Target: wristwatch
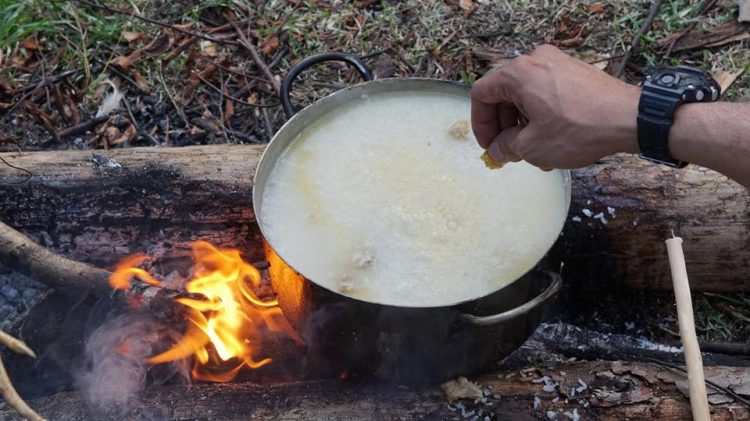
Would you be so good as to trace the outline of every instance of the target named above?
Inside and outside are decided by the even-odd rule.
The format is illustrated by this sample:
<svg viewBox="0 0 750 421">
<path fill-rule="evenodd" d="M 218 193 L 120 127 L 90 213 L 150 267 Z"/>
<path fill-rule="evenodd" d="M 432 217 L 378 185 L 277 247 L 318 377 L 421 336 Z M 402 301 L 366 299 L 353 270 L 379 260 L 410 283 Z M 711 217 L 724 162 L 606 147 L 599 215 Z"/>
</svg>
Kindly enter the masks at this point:
<svg viewBox="0 0 750 421">
<path fill-rule="evenodd" d="M 693 68 L 685 66 L 655 68 L 647 71 L 639 103 L 637 123 L 638 127 L 638 141 L 642 159 L 678 168 L 684 168 L 689 163 L 673 159 L 669 149 L 669 131 L 673 121 L 676 108 L 683 103 L 704 102 L 716 101 L 720 97 L 721 87 L 709 73 Z"/>
</svg>

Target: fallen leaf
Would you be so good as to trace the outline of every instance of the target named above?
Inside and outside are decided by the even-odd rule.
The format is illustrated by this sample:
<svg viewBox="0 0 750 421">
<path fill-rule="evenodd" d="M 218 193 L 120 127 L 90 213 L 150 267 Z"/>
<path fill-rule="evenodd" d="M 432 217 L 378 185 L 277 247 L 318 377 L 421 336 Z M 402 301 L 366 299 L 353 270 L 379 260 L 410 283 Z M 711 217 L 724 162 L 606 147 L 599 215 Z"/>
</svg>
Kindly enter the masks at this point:
<svg viewBox="0 0 750 421">
<path fill-rule="evenodd" d="M 5 109 L 9 108 L 13 106 L 13 104 L 9 103 L 0 102 L 0 109 Z"/>
<path fill-rule="evenodd" d="M 224 117 L 225 123 L 224 123 L 227 127 L 231 127 L 231 123 L 230 125 L 231 120 L 235 113 L 234 108 L 233 102 L 230 98 L 225 101 L 225 110 Z"/>
<path fill-rule="evenodd" d="M 136 71 L 134 71 L 132 75 L 135 81 L 138 85 L 140 87 L 144 90 L 148 91 L 150 88 L 148 82 Z"/>
<path fill-rule="evenodd" d="M 0 92 L 9 93 L 10 93 L 14 90 L 8 81 L 4 79 L 0 79 Z"/>
<path fill-rule="evenodd" d="M 165 64 L 171 61 L 180 55 L 184 51 L 200 39 L 196 36 L 191 36 L 180 43 L 177 47 L 173 48 L 171 52 L 162 59 L 162 63 Z M 191 50 L 191 54 L 197 54 L 197 50 Z M 195 57 L 192 57 L 192 60 L 195 60 Z M 215 54 L 215 47 L 214 52 Z"/>
<path fill-rule="evenodd" d="M 189 23 L 177 25 L 174 25 L 175 27 L 180 29 L 183 30 L 189 30 L 193 25 L 193 23 L 191 22 Z"/>
<path fill-rule="evenodd" d="M 189 53 L 187 58 L 184 63 L 183 68 L 183 80 L 186 81 L 193 77 L 192 72 L 198 56 L 199 56 L 199 52 L 193 48 Z"/>
<path fill-rule="evenodd" d="M 19 42 L 19 47 L 23 48 L 27 50 L 37 50 L 40 48 L 39 47 L 34 35 L 31 36 Z"/>
<path fill-rule="evenodd" d="M 121 34 L 123 38 L 127 40 L 128 42 L 132 44 L 142 40 L 146 40 L 147 38 L 146 34 L 138 32 L 123 31 Z"/>
<path fill-rule="evenodd" d="M 19 52 L 18 52 L 11 57 L 10 62 L 11 67 L 18 68 L 20 68 L 24 66 L 27 60 L 27 57 L 25 57 Z"/>
<path fill-rule="evenodd" d="M 201 81 L 195 72 L 191 72 L 187 78 L 185 82 L 186 85 L 182 93 L 182 98 L 183 102 L 187 102 L 192 96 L 196 88 L 200 85 Z"/>
<path fill-rule="evenodd" d="M 258 92 L 253 92 L 248 96 L 247 101 L 247 102 L 251 104 L 255 104 L 258 103 L 259 99 L 259 95 Z"/>
<path fill-rule="evenodd" d="M 279 45 L 279 39 L 277 36 L 273 36 L 265 42 L 262 48 L 262 52 L 267 56 L 271 55 L 278 49 Z"/>
<path fill-rule="evenodd" d="M 3 51 L 4 50 L 0 49 L 0 68 L 2 68 L 4 57 Z"/>
<path fill-rule="evenodd" d="M 58 85 L 54 85 L 51 87 L 52 95 L 51 102 L 58 112 L 58 115 L 62 117 L 66 123 L 70 124 L 73 119 L 73 113 L 71 109 L 67 106 L 67 102 L 64 97 L 68 92 L 64 90 Z"/>
<path fill-rule="evenodd" d="M 210 41 L 205 41 L 205 40 L 201 42 L 201 48 L 202 50 L 207 56 L 211 57 L 215 57 L 216 55 L 216 45 L 214 44 Z"/>
<path fill-rule="evenodd" d="M 579 46 L 583 44 L 585 40 L 582 38 L 575 37 L 577 38 L 571 38 L 560 41 L 557 43 L 559 47 L 568 48 L 576 46 Z"/>
<path fill-rule="evenodd" d="M 23 105 L 27 112 L 37 118 L 40 122 L 56 141 L 60 142 L 62 141 L 57 131 L 54 127 L 54 118 L 40 109 L 34 104 L 28 101 L 24 101 Z"/>
<path fill-rule="evenodd" d="M 440 49 L 433 47 L 431 48 L 427 48 L 427 51 L 431 53 L 435 58 L 440 59 L 442 55 L 442 51 Z"/>
<path fill-rule="evenodd" d="M 160 55 L 167 51 L 171 45 L 171 40 L 169 34 L 165 33 L 155 39 L 144 48 L 144 52 L 145 52 L 147 56 L 152 57 Z"/>
<path fill-rule="evenodd" d="M 730 87 L 734 82 L 744 71 L 744 69 L 741 69 L 735 72 L 729 72 L 722 70 L 717 71 L 713 73 L 714 78 L 719 84 L 721 87 L 721 92 L 726 93 Z"/>
<path fill-rule="evenodd" d="M 137 50 L 127 56 L 123 56 L 117 57 L 110 62 L 110 64 L 117 67 L 125 73 L 128 73 L 131 65 L 140 59 L 142 55 L 142 50 Z"/>
<path fill-rule="evenodd" d="M 131 123 L 125 131 L 118 137 L 110 141 L 110 145 L 116 145 L 132 141 L 135 137 L 137 133 L 135 126 Z"/>
<path fill-rule="evenodd" d="M 603 4 L 601 3 L 595 3 L 593 4 L 585 7 L 586 11 L 590 14 L 596 14 L 605 12 L 605 8 Z"/>
<path fill-rule="evenodd" d="M 101 139 L 102 144 L 105 149 L 109 149 L 111 142 L 118 138 L 122 135 L 120 130 L 116 126 L 107 124 L 103 127 Z"/>
<path fill-rule="evenodd" d="M 79 123 L 81 119 L 80 112 L 77 106 L 70 95 L 64 95 L 64 99 L 66 108 L 70 111 L 72 118 L 72 123 L 75 125 Z"/>
</svg>

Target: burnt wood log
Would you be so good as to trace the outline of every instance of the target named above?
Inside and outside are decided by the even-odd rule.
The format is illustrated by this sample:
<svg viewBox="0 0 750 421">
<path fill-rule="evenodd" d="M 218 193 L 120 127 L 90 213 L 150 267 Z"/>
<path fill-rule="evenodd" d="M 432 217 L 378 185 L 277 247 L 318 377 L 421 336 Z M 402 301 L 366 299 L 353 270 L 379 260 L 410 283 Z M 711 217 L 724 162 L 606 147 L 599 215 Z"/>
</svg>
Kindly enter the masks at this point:
<svg viewBox="0 0 750 421">
<path fill-rule="evenodd" d="M 264 145 L 244 146 L 209 146 L 178 148 L 139 148 L 104 151 L 65 151 L 0 154 L 9 164 L 32 171 L 32 179 L 18 186 L 0 182 L 0 219 L 47 249 L 72 259 L 105 268 L 134 252 L 179 258 L 189 255 L 188 243 L 198 239 L 243 250 L 250 261 L 263 260 L 262 241 L 253 213 L 251 192 L 253 176 Z M 569 285 L 594 289 L 672 290 L 664 241 L 673 231 L 687 240 L 684 245 L 693 291 L 750 291 L 750 208 L 750 196 L 744 188 L 716 172 L 692 166 L 680 171 L 655 165 L 627 156 L 616 156 L 573 173 L 573 198 L 570 217 L 558 247 L 566 266 L 563 273 Z M 0 163 L 0 177 L 8 181 L 21 180 L 23 173 Z M 607 222 L 584 215 L 590 211 L 606 218 Z"/>
<path fill-rule="evenodd" d="M 110 272 L 75 261 L 64 258 L 33 242 L 27 237 L 0 221 L 0 262 L 6 267 L 24 274 L 53 288 L 65 291 L 76 290 L 91 290 L 95 295 L 103 296 L 112 293 L 112 289 L 109 285 L 108 280 L 111 274 Z"/>
<path fill-rule="evenodd" d="M 83 420 L 155 419 L 174 420 L 242 420 L 253 419 L 276 420 L 438 420 L 484 418 L 523 420 L 547 419 L 547 411 L 556 413 L 554 419 L 566 420 L 576 412 L 582 420 L 654 420 L 673 421 L 691 419 L 690 405 L 686 397 L 687 382 L 683 374 L 654 364 L 622 362 L 564 362 L 549 362 L 523 369 L 509 369 L 472 378 L 486 395 L 484 400 L 472 398 L 460 400 L 450 405 L 446 397 L 437 386 L 425 389 L 417 389 L 358 380 L 325 380 L 263 385 L 251 384 L 203 384 L 190 387 L 180 386 L 155 387 L 146 390 L 140 402 L 125 406 L 110 405 L 107 409 L 96 409 L 88 405 L 79 392 L 68 392 L 30 401 L 30 405 L 48 419 Z M 709 387 L 713 420 L 741 420 L 750 417 L 747 408 Z M 749 386 L 750 368 L 708 367 L 707 378 L 723 382 L 722 386 L 746 394 Z M 13 420 L 16 415 L 0 408 L 0 421 Z"/>
</svg>

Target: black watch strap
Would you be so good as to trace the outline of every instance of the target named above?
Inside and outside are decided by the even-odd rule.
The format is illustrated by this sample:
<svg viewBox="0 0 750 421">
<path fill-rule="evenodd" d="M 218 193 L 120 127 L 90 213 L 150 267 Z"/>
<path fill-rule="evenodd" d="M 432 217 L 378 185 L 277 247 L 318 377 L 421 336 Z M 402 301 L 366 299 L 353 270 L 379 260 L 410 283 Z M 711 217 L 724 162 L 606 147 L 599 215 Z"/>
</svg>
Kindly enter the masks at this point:
<svg viewBox="0 0 750 421">
<path fill-rule="evenodd" d="M 643 92 L 639 101 L 638 128 L 638 139 L 641 157 L 650 161 L 678 168 L 685 168 L 689 163 L 673 159 L 669 149 L 669 132 L 673 121 L 675 109 L 682 102 L 677 98 L 670 97 L 651 92 Z"/>
</svg>

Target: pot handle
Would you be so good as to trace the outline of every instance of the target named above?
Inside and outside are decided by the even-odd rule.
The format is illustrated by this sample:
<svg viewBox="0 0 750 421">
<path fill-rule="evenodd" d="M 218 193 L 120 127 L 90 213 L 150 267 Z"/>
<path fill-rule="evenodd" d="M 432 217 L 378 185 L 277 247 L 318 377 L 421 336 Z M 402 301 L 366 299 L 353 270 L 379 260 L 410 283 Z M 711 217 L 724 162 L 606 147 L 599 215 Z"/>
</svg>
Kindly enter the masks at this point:
<svg viewBox="0 0 750 421">
<path fill-rule="evenodd" d="M 338 52 L 329 52 L 313 55 L 301 61 L 292 68 L 284 79 L 280 91 L 280 97 L 283 109 L 287 117 L 290 118 L 296 114 L 292 105 L 289 94 L 293 83 L 300 73 L 312 66 L 319 63 L 327 61 L 340 61 L 348 63 L 355 67 L 365 81 L 369 81 L 373 80 L 372 73 L 358 57 L 351 54 Z"/>
<path fill-rule="evenodd" d="M 551 271 L 544 271 L 543 273 L 551 278 L 551 283 L 542 293 L 531 300 L 520 306 L 502 313 L 486 316 L 477 316 L 466 313 L 459 313 L 458 318 L 463 321 L 475 326 L 490 326 L 495 325 L 512 320 L 529 312 L 533 309 L 546 302 L 559 292 L 562 286 L 562 279 L 560 275 Z"/>
</svg>

